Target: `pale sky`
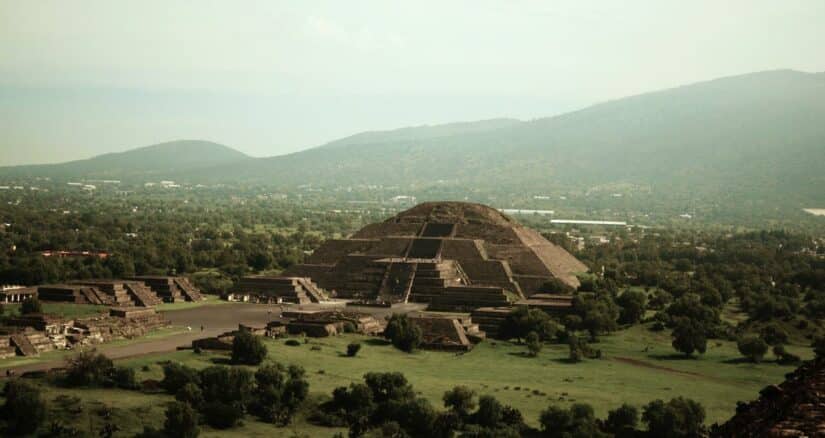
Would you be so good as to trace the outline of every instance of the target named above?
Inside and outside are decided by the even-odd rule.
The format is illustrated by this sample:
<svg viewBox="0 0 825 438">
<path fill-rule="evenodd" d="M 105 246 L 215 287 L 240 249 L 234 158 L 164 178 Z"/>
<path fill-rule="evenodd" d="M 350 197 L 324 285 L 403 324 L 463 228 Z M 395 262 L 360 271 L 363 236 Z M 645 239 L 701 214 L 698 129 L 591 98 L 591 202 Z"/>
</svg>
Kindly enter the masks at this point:
<svg viewBox="0 0 825 438">
<path fill-rule="evenodd" d="M 64 1 L 0 0 L 0 165 L 57 162 L 182 138 L 215 140 L 254 156 L 271 156 L 300 150 L 361 131 L 501 117 L 528 119 L 553 115 L 610 99 L 730 75 L 783 68 L 812 72 L 825 70 L 825 0 L 759 1 L 755 0 L 629 1 L 328 1 Z"/>
</svg>

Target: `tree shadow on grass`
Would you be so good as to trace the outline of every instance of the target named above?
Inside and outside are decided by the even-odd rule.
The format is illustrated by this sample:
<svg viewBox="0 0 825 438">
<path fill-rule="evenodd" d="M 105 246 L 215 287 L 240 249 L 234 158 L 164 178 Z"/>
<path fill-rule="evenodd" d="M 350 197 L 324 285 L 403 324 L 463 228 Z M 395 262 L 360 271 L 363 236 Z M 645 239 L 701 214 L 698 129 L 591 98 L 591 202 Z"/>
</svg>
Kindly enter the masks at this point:
<svg viewBox="0 0 825 438">
<path fill-rule="evenodd" d="M 754 362 L 747 358 L 743 357 L 738 357 L 736 358 L 727 359 L 723 361 L 722 362 L 722 363 L 729 364 L 759 364 L 756 362 Z"/>
<path fill-rule="evenodd" d="M 211 362 L 218 365 L 231 365 L 233 364 L 230 357 L 214 357 L 210 359 L 210 363 Z"/>
<path fill-rule="evenodd" d="M 363 344 L 364 343 L 371 346 L 386 346 L 391 344 L 388 340 L 377 338 L 373 338 L 363 341 Z"/>
<path fill-rule="evenodd" d="M 582 362 L 583 362 L 583 360 L 577 361 L 575 361 L 569 358 L 556 358 L 554 359 L 550 359 L 554 362 L 564 364 L 576 364 Z"/>
</svg>

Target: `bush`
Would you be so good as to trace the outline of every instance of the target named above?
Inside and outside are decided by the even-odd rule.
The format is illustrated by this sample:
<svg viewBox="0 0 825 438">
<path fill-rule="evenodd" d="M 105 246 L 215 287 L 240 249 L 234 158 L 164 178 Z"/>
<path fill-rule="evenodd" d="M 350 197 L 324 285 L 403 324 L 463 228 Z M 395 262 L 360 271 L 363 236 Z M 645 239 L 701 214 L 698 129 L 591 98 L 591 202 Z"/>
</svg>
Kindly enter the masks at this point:
<svg viewBox="0 0 825 438">
<path fill-rule="evenodd" d="M 546 341 L 550 340 L 556 336 L 558 330 L 557 326 L 544 311 L 537 309 L 529 309 L 526 307 L 518 307 L 509 313 L 501 325 L 499 332 L 499 336 L 504 339 L 525 339 L 530 332 L 535 332 L 541 340 Z"/>
<path fill-rule="evenodd" d="M 345 321 L 343 324 L 343 332 L 346 333 L 354 333 L 358 330 L 356 326 L 353 322 L 349 321 Z"/>
<path fill-rule="evenodd" d="M 232 354 L 231 359 L 233 363 L 249 365 L 258 365 L 267 357 L 267 349 L 260 337 L 254 335 L 247 330 L 242 329 L 234 336 L 232 347 Z"/>
<path fill-rule="evenodd" d="M 286 368 L 278 364 L 268 364 L 258 369 L 255 375 L 256 387 L 253 393 L 253 400 L 251 404 L 251 409 L 261 420 L 283 426 L 289 423 L 294 413 L 306 398 L 308 394 L 309 385 L 305 378 L 304 368 L 293 366 Z"/>
<path fill-rule="evenodd" d="M 225 403 L 218 401 L 213 401 L 205 404 L 202 410 L 208 425 L 217 429 L 227 429 L 236 426 L 243 416 L 243 411 L 239 405 Z"/>
<path fill-rule="evenodd" d="M 536 332 L 529 332 L 525 339 L 526 346 L 528 350 L 528 355 L 532 357 L 537 357 L 543 346 L 543 345 Z"/>
<path fill-rule="evenodd" d="M 97 353 L 93 351 L 83 351 L 75 356 L 67 358 L 66 379 L 66 383 L 71 386 L 99 386 L 112 384 L 115 371 L 114 365 L 111 359 L 102 354 Z"/>
<path fill-rule="evenodd" d="M 42 313 L 42 305 L 38 298 L 27 298 L 22 302 L 21 307 L 21 314 L 25 315 L 30 314 L 38 314 Z"/>
<path fill-rule="evenodd" d="M 166 418 L 164 424 L 163 432 L 168 436 L 172 437 L 191 438 L 195 438 L 199 435 L 198 420 L 198 416 L 194 409 L 187 403 L 176 401 L 171 404 L 167 409 L 165 413 Z"/>
<path fill-rule="evenodd" d="M 176 400 L 188 404 L 197 410 L 202 406 L 203 400 L 203 392 L 195 383 L 187 383 L 181 388 L 179 390 L 175 395 Z"/>
<path fill-rule="evenodd" d="M 132 390 L 140 388 L 138 383 L 137 383 L 135 370 L 131 368 L 119 366 L 114 368 L 113 379 L 115 385 L 119 388 Z"/>
<path fill-rule="evenodd" d="M 169 362 L 163 366 L 164 379 L 159 384 L 167 393 L 175 394 L 183 387 L 187 384 L 191 383 L 197 386 L 200 384 L 200 378 L 197 370 L 179 363 L 173 362 Z"/>
<path fill-rule="evenodd" d="M 541 413 L 540 418 L 540 423 L 545 436 L 553 438 L 571 437 L 575 436 L 584 437 L 601 437 L 605 436 L 599 429 L 592 406 L 585 404 L 573 404 L 568 410 L 557 406 L 550 406 Z"/>
<path fill-rule="evenodd" d="M 294 339 L 289 339 L 285 341 L 285 344 L 288 346 L 300 346 L 301 344 L 298 340 Z"/>
<path fill-rule="evenodd" d="M 354 357 L 357 355 L 361 348 L 361 344 L 356 342 L 354 342 L 349 344 L 348 343 L 346 355 L 350 357 Z"/>
<path fill-rule="evenodd" d="M 450 409 L 454 412 L 461 418 L 466 418 L 476 405 L 475 398 L 476 392 L 465 386 L 456 386 L 451 390 L 444 393 L 443 398 L 444 406 Z"/>
<path fill-rule="evenodd" d="M 756 363 L 760 362 L 768 350 L 769 346 L 766 342 L 759 338 L 754 336 L 748 336 L 746 337 L 741 337 L 737 342 L 737 346 L 740 353 L 751 361 Z"/>
<path fill-rule="evenodd" d="M 617 298 L 616 303 L 620 306 L 621 310 L 620 311 L 619 322 L 625 324 L 635 324 L 639 322 L 644 315 L 647 303 L 647 299 L 644 292 L 631 290 L 626 290 Z"/>
<path fill-rule="evenodd" d="M 642 420 L 647 424 L 650 435 L 675 438 L 704 436 L 704 425 L 705 413 L 704 409 L 699 403 L 689 399 L 680 397 L 672 399 L 666 403 L 661 400 L 655 400 L 646 405 L 643 410 Z"/>
<path fill-rule="evenodd" d="M 21 435 L 30 434 L 36 431 L 46 418 L 47 410 L 46 403 L 41 396 L 39 388 L 32 384 L 21 380 L 9 380 L 4 387 L 4 396 L 6 400 L 2 412 L 7 422 L 7 428 L 9 433 L 17 435 Z"/>
<path fill-rule="evenodd" d="M 390 340 L 395 347 L 403 351 L 410 353 L 417 349 L 422 340 L 422 330 L 416 325 L 404 314 L 393 314 L 389 321 L 384 333 L 384 337 Z"/>
</svg>

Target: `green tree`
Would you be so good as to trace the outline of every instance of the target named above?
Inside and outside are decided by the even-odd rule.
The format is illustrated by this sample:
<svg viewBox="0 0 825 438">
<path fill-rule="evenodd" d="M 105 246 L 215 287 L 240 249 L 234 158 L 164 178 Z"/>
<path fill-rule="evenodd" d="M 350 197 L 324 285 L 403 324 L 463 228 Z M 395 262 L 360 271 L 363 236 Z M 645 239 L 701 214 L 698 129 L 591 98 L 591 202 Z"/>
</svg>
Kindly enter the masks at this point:
<svg viewBox="0 0 825 438">
<path fill-rule="evenodd" d="M 662 437 L 683 438 L 704 436 L 705 428 L 704 429 L 705 411 L 699 402 L 679 397 L 672 399 L 666 403 L 661 400 L 656 400 L 649 403 L 643 408 L 642 420 L 646 423 L 651 436 Z"/>
<path fill-rule="evenodd" d="M 528 350 L 528 355 L 532 357 L 537 357 L 543 346 L 538 334 L 535 332 L 529 332 L 525 339 L 526 346 Z"/>
<path fill-rule="evenodd" d="M 672 345 L 674 349 L 690 357 L 695 351 L 703 354 L 706 350 L 707 344 L 707 339 L 704 329 L 700 323 L 686 318 L 679 318 L 672 333 L 673 340 Z"/>
<path fill-rule="evenodd" d="M 267 348 L 260 337 L 254 335 L 248 330 L 242 329 L 236 333 L 233 340 L 232 347 L 232 352 L 231 359 L 233 363 L 249 365 L 258 365 L 267 357 Z"/>
<path fill-rule="evenodd" d="M 75 356 L 67 358 L 67 364 L 65 377 L 66 383 L 72 386 L 101 386 L 112 382 L 115 374 L 115 368 L 112 360 L 103 354 L 92 351 L 82 351 Z"/>
<path fill-rule="evenodd" d="M 25 315 L 32 314 L 39 314 L 43 312 L 42 305 L 39 299 L 32 297 L 33 298 L 28 298 L 23 301 L 21 307 L 21 314 Z"/>
<path fill-rule="evenodd" d="M 185 383 L 185 385 L 179 389 L 175 395 L 176 400 L 186 403 L 196 409 L 199 409 L 202 405 L 204 400 L 202 390 L 194 383 Z"/>
<path fill-rule="evenodd" d="M 604 425 L 605 430 L 618 438 L 633 437 L 635 433 L 639 420 L 639 415 L 638 411 L 635 407 L 625 403 L 618 408 L 610 411 Z"/>
<path fill-rule="evenodd" d="M 476 395 L 475 391 L 465 386 L 457 386 L 446 392 L 443 397 L 444 406 L 457 414 L 461 419 L 468 417 L 470 413 L 475 407 L 476 403 L 475 399 Z"/>
<path fill-rule="evenodd" d="M 740 353 L 751 361 L 756 363 L 760 362 L 769 349 L 769 345 L 765 341 L 758 337 L 754 336 L 743 336 L 738 339 L 737 346 Z"/>
<path fill-rule="evenodd" d="M 165 413 L 165 419 L 163 431 L 166 435 L 171 437 L 192 438 L 198 437 L 200 431 L 198 425 L 198 415 L 192 407 L 186 403 L 177 401 L 170 404 Z"/>
<path fill-rule="evenodd" d="M 635 290 L 626 290 L 615 300 L 621 309 L 620 311 L 619 322 L 623 324 L 636 324 L 643 318 L 645 313 L 647 302 L 646 294 L 644 292 Z"/>
<path fill-rule="evenodd" d="M 3 394 L 5 398 L 5 402 L 2 412 L 6 420 L 8 432 L 14 435 L 25 435 L 30 434 L 36 431 L 46 418 L 47 410 L 47 406 L 41 395 L 39 388 L 29 382 L 14 379 L 7 382 L 4 388 Z"/>
<path fill-rule="evenodd" d="M 417 349 L 422 341 L 422 330 L 404 314 L 393 314 L 388 322 L 388 324 L 384 331 L 383 336 L 391 341 L 395 347 L 403 351 L 410 353 Z"/>
</svg>

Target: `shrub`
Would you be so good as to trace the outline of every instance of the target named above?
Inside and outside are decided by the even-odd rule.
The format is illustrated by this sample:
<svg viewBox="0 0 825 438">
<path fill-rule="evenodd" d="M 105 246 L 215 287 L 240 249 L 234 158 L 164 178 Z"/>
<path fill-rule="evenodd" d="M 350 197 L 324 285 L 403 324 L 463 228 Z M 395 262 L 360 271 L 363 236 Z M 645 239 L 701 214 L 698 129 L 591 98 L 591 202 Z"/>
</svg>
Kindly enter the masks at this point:
<svg viewBox="0 0 825 438">
<path fill-rule="evenodd" d="M 30 434 L 37 430 L 46 418 L 47 408 L 46 403 L 41 396 L 39 388 L 32 384 L 21 380 L 9 380 L 4 387 L 4 396 L 6 400 L 2 410 L 7 422 L 7 428 L 10 433 L 21 435 Z"/>
<path fill-rule="evenodd" d="M 756 363 L 760 362 L 768 350 L 769 346 L 765 341 L 757 337 L 751 336 L 741 337 L 737 342 L 737 346 L 739 351 L 743 356 Z"/>
<path fill-rule="evenodd" d="M 568 409 L 552 406 L 550 406 L 540 414 L 540 423 L 545 436 L 553 438 L 558 438 L 576 436 L 585 437 L 601 437 L 605 436 L 599 429 L 592 406 L 585 404 L 574 404 Z"/>
<path fill-rule="evenodd" d="M 197 387 L 200 383 L 200 378 L 197 370 L 179 363 L 174 362 L 170 362 L 163 365 L 164 379 L 160 382 L 160 386 L 168 393 L 175 394 L 184 386 L 189 383 L 195 384 Z"/>
<path fill-rule="evenodd" d="M 465 386 L 457 386 L 443 394 L 444 407 L 451 409 L 454 412 L 461 418 L 466 418 L 476 405 L 475 399 L 476 393 L 475 391 Z"/>
<path fill-rule="evenodd" d="M 289 339 L 285 341 L 285 344 L 288 346 L 300 346 L 301 344 L 298 340 L 294 339 Z"/>
<path fill-rule="evenodd" d="M 199 409 L 203 402 L 203 392 L 195 383 L 188 383 L 181 387 L 175 395 L 176 400 L 188 404 L 194 408 Z"/>
<path fill-rule="evenodd" d="M 163 431 L 166 435 L 172 437 L 191 438 L 195 438 L 199 435 L 198 420 L 198 416 L 194 409 L 187 403 L 176 401 L 171 404 L 167 409 L 165 413 L 165 419 Z"/>
<path fill-rule="evenodd" d="M 422 330 L 416 325 L 404 314 L 393 314 L 389 321 L 384 333 L 384 337 L 390 340 L 395 347 L 403 351 L 410 353 L 417 349 L 422 340 Z"/>
<path fill-rule="evenodd" d="M 254 335 L 247 330 L 241 330 L 234 336 L 232 347 L 232 354 L 231 358 L 232 362 L 237 364 L 256 365 L 260 364 L 267 357 L 267 349 L 260 337 Z"/>
<path fill-rule="evenodd" d="M 134 390 L 139 388 L 139 384 L 137 383 L 135 369 L 128 367 L 118 366 L 114 368 L 113 377 L 114 384 L 119 388 L 126 389 Z"/>
<path fill-rule="evenodd" d="M 357 355 L 361 348 L 361 344 L 356 342 L 354 342 L 349 344 L 348 343 L 346 355 L 350 357 L 354 357 Z"/>
<path fill-rule="evenodd" d="M 66 379 L 66 383 L 71 386 L 99 386 L 112 384 L 115 370 L 112 360 L 102 354 L 97 353 L 93 351 L 83 351 L 75 356 L 67 358 Z"/>
<path fill-rule="evenodd" d="M 236 426 L 243 416 L 243 411 L 239 405 L 224 403 L 219 401 L 207 402 L 203 407 L 202 412 L 209 426 L 218 429 L 227 429 Z"/>
<path fill-rule="evenodd" d="M 37 314 L 42 313 L 42 305 L 38 298 L 28 298 L 23 301 L 21 305 L 21 314 L 25 315 L 30 314 Z"/>
<path fill-rule="evenodd" d="M 354 333 L 358 330 L 357 329 L 356 325 L 350 321 L 345 321 L 343 324 L 343 332 L 346 333 Z"/>
<path fill-rule="evenodd" d="M 537 357 L 543 346 L 538 334 L 535 332 L 529 332 L 525 339 L 526 346 L 528 350 L 528 355 L 532 357 Z"/>
</svg>

